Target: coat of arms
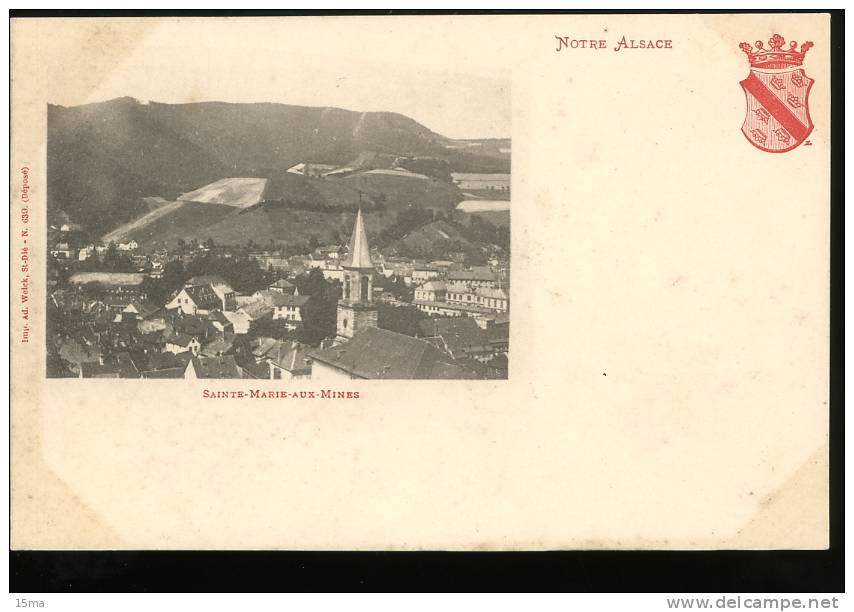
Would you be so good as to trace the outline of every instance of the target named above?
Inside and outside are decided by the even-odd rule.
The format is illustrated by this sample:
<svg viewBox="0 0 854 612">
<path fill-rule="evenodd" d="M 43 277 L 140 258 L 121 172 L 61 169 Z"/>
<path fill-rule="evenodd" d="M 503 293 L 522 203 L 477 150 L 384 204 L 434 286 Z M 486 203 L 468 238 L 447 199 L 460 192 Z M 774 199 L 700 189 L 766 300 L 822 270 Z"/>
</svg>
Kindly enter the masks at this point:
<svg viewBox="0 0 854 612">
<path fill-rule="evenodd" d="M 756 41 L 755 46 L 742 42 L 739 46 L 747 54 L 751 67 L 749 76 L 740 83 L 746 95 L 747 106 L 745 119 L 741 129 L 751 144 L 764 151 L 775 153 L 788 152 L 804 142 L 814 127 L 809 113 L 808 100 L 810 89 L 814 81 L 806 75 L 801 67 L 806 53 L 814 44 L 808 41 L 801 44 L 799 50 L 796 41 L 791 41 L 784 49 L 785 39 L 777 33 L 768 40 L 768 47 L 761 41 Z"/>
</svg>

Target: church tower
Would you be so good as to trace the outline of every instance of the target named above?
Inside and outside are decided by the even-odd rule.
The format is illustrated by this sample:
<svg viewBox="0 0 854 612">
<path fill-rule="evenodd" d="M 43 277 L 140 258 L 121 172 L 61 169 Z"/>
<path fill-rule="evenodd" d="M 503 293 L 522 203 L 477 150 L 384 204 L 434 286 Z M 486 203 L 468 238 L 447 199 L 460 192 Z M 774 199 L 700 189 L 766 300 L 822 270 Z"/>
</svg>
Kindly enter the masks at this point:
<svg viewBox="0 0 854 612">
<path fill-rule="evenodd" d="M 349 253 L 342 266 L 344 271 L 342 299 L 338 301 L 337 314 L 337 331 L 336 344 L 349 340 L 357 333 L 369 327 L 377 327 L 377 309 L 373 301 L 373 278 L 375 271 L 365 230 L 361 209 L 359 209 L 349 247 Z"/>
</svg>

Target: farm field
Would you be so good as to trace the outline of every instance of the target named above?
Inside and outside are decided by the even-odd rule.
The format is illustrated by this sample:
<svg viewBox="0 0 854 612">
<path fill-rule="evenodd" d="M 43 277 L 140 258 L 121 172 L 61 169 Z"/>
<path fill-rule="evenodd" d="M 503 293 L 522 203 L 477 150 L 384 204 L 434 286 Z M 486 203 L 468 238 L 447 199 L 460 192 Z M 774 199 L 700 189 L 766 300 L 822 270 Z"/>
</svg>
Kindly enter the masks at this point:
<svg viewBox="0 0 854 612">
<path fill-rule="evenodd" d="M 479 212 L 489 212 L 510 211 L 510 202 L 506 200 L 466 200 L 459 203 L 456 208 L 461 211 L 472 213 Z"/>
<path fill-rule="evenodd" d="M 185 204 L 182 200 L 181 201 L 167 202 L 142 216 L 125 224 L 103 236 L 101 240 L 105 243 L 114 242 L 122 242 L 129 238 L 135 232 L 142 229 L 160 218 L 170 214 Z"/>
<path fill-rule="evenodd" d="M 245 208 L 261 202 L 268 179 L 260 178 L 226 178 L 214 182 L 198 189 L 181 195 L 177 200 L 203 203 L 220 204 L 240 208 Z"/>
<path fill-rule="evenodd" d="M 209 238 L 219 245 L 246 245 L 250 240 L 260 246 L 265 246 L 306 242 L 312 237 L 322 243 L 329 243 L 345 240 L 352 228 L 355 217 L 353 212 L 325 212 L 283 208 L 266 208 L 262 206 L 222 216 L 215 220 L 207 216 L 206 223 L 199 223 L 199 215 L 190 213 L 183 208 L 149 227 L 143 235 L 137 234 L 136 239 L 143 251 L 159 248 L 174 248 L 180 238 L 188 243 L 194 239 L 201 244 Z M 365 222 L 369 237 L 373 238 L 378 232 L 394 223 L 396 216 L 391 210 L 365 214 Z M 203 204 L 187 203 L 187 206 L 210 207 Z M 234 211 L 226 207 L 215 207 L 216 210 Z"/>
<path fill-rule="evenodd" d="M 368 194 L 384 194 L 388 209 L 399 209 L 411 207 L 448 210 L 454 207 L 463 197 L 455 186 L 435 179 L 415 180 L 406 176 L 399 176 L 404 173 L 395 172 L 394 174 L 374 174 L 364 173 L 352 175 L 337 182 L 342 183 Z"/>
<path fill-rule="evenodd" d="M 129 286 L 138 285 L 142 283 L 144 276 L 142 273 L 83 272 L 73 274 L 68 281 L 73 284 L 84 284 L 92 282 L 96 282 L 104 285 L 119 286 Z"/>
<path fill-rule="evenodd" d="M 428 176 L 421 174 L 404 170 L 378 168 L 364 172 L 361 174 L 376 175 L 384 175 L 425 180 L 430 180 Z"/>
</svg>

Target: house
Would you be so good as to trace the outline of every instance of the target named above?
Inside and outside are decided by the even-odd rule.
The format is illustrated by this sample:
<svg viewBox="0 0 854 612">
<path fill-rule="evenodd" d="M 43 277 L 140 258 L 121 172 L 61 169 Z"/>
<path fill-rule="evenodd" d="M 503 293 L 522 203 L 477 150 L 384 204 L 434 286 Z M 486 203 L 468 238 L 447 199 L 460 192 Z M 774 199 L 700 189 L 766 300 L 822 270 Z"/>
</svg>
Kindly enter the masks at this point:
<svg viewBox="0 0 854 612">
<path fill-rule="evenodd" d="M 488 315 L 494 312 L 494 311 L 481 307 L 475 304 L 451 303 L 447 301 L 431 301 L 413 300 L 412 304 L 422 311 L 432 316 L 455 317 L 463 317 L 470 316 L 474 317 Z"/>
<path fill-rule="evenodd" d="M 58 242 L 50 251 L 51 255 L 53 255 L 56 259 L 65 260 L 71 259 L 74 255 L 74 252 L 71 246 L 66 242 Z"/>
<path fill-rule="evenodd" d="M 330 280 L 334 281 L 343 282 L 345 274 L 345 271 L 339 266 L 328 266 L 324 270 L 323 268 L 322 273 L 325 280 Z"/>
<path fill-rule="evenodd" d="M 310 379 L 312 371 L 311 361 L 307 356 L 305 347 L 300 343 L 293 341 L 277 341 L 274 345 L 269 347 L 264 354 L 263 361 L 269 368 L 268 378 L 275 380 L 291 380 Z"/>
<path fill-rule="evenodd" d="M 163 277 L 164 273 L 164 268 L 162 262 L 153 262 L 151 268 L 147 275 L 153 279 L 159 279 Z"/>
<path fill-rule="evenodd" d="M 509 298 L 506 292 L 500 288 L 479 288 L 475 290 L 475 294 L 478 300 L 478 304 L 483 307 L 500 312 L 507 312 L 509 309 Z"/>
<path fill-rule="evenodd" d="M 278 341 L 276 339 L 269 337 L 258 337 L 252 341 L 250 352 L 256 361 L 262 361 L 266 359 L 267 353 L 275 347 Z"/>
<path fill-rule="evenodd" d="M 234 325 L 224 312 L 218 310 L 208 313 L 208 320 L 217 331 L 221 333 L 234 333 Z"/>
<path fill-rule="evenodd" d="M 100 360 L 96 362 L 87 362 L 81 363 L 78 375 L 81 378 L 140 378 L 141 376 L 133 360 L 127 352 L 120 352 L 108 360 Z"/>
<path fill-rule="evenodd" d="M 325 257 L 312 252 L 306 259 L 305 262 L 306 267 L 310 269 L 326 269 L 327 265 L 327 261 Z"/>
<path fill-rule="evenodd" d="M 447 292 L 445 301 L 449 304 L 454 305 L 474 306 L 496 312 L 507 312 L 509 308 L 509 298 L 503 289 L 478 287 L 473 289 L 471 285 L 460 283 L 447 283 Z"/>
<path fill-rule="evenodd" d="M 416 288 L 414 292 L 414 300 L 433 302 L 441 302 L 445 301 L 447 290 L 445 282 L 438 280 L 431 280 Z"/>
<path fill-rule="evenodd" d="M 145 299 L 136 299 L 129 302 L 122 311 L 123 320 L 136 320 L 138 321 L 147 319 L 151 317 L 161 309 L 158 305 Z"/>
<path fill-rule="evenodd" d="M 185 334 L 196 337 L 203 341 L 217 334 L 218 330 L 209 319 L 200 316 L 179 314 L 171 319 L 172 330 L 176 333 Z"/>
<path fill-rule="evenodd" d="M 80 364 L 79 377 L 82 378 L 120 378 L 119 374 L 114 364 L 106 365 L 100 362 L 88 362 Z"/>
<path fill-rule="evenodd" d="M 242 373 L 235 360 L 234 356 L 230 355 L 213 357 L 198 356 L 194 357 L 188 362 L 184 374 L 184 378 L 189 379 L 221 379 L 242 378 Z"/>
<path fill-rule="evenodd" d="M 446 272 L 454 266 L 454 262 L 447 260 L 437 260 L 429 262 L 429 266 L 438 270 L 440 274 Z"/>
<path fill-rule="evenodd" d="M 193 315 L 198 314 L 205 314 L 212 310 L 222 308 L 222 300 L 219 295 L 215 292 L 212 286 L 208 284 L 202 285 L 186 285 L 175 294 L 167 303 L 164 307 L 168 310 L 178 309 L 185 314 Z"/>
<path fill-rule="evenodd" d="M 279 279 L 269 286 L 268 291 L 291 295 L 298 294 L 297 287 L 285 279 Z"/>
<path fill-rule="evenodd" d="M 312 361 L 312 380 L 327 381 L 331 382 L 354 379 L 474 379 L 479 377 L 475 372 L 456 363 L 452 357 L 426 341 L 375 327 L 367 327 L 356 333 L 351 339 L 330 348 L 308 350 L 308 356 Z"/>
<path fill-rule="evenodd" d="M 510 190 L 510 174 L 498 173 L 491 174 L 475 173 L 451 173 L 453 183 L 461 190 L 481 190 L 506 192 Z"/>
<path fill-rule="evenodd" d="M 147 355 L 162 353 L 165 349 L 166 341 L 161 331 L 144 332 L 140 329 L 140 344 Z"/>
<path fill-rule="evenodd" d="M 141 375 L 137 366 L 127 351 L 116 354 L 113 359 L 113 362 L 120 378 L 141 378 Z"/>
<path fill-rule="evenodd" d="M 135 240 L 131 240 L 126 243 L 119 243 L 117 246 L 117 250 L 122 251 L 134 251 L 138 249 L 138 244 Z"/>
<path fill-rule="evenodd" d="M 440 277 L 440 273 L 438 269 L 428 265 L 421 265 L 417 266 L 414 266 L 411 273 L 412 283 L 420 285 L 432 279 Z"/>
<path fill-rule="evenodd" d="M 71 369 L 74 372 L 80 374 L 82 365 L 87 363 L 98 362 L 101 354 L 97 338 L 90 334 L 84 332 L 80 332 L 62 342 L 59 351 L 60 357 L 66 361 L 72 364 Z"/>
<path fill-rule="evenodd" d="M 310 299 L 310 296 L 291 295 L 272 293 L 264 297 L 264 300 L 274 308 L 272 318 L 276 320 L 284 319 L 290 322 L 303 322 L 302 311 Z"/>
<path fill-rule="evenodd" d="M 200 354 L 204 356 L 217 357 L 224 355 L 231 354 L 234 349 L 234 334 L 228 334 L 216 338 L 202 348 Z"/>
<path fill-rule="evenodd" d="M 237 312 L 242 314 L 248 319 L 250 323 L 259 320 L 273 316 L 274 307 L 262 299 L 259 299 L 248 303 L 240 307 Z M 238 332 L 236 328 L 234 332 Z"/>
<path fill-rule="evenodd" d="M 148 356 L 148 362 L 145 367 L 140 373 L 142 378 L 183 378 L 188 362 L 192 359 L 193 355 L 189 350 L 184 352 L 175 354 L 169 352 L 152 354 Z"/>
<path fill-rule="evenodd" d="M 198 354 L 201 348 L 201 344 L 198 337 L 183 333 L 174 333 L 166 338 L 165 351 L 175 354 L 182 353 L 188 351 L 194 355 Z"/>
<path fill-rule="evenodd" d="M 432 340 L 434 344 L 456 359 L 471 358 L 481 362 L 487 361 L 493 358 L 496 353 L 492 346 L 488 332 L 482 330 L 471 317 L 451 317 L 445 318 L 428 319 L 419 323 L 420 332 L 428 339 Z"/>
<path fill-rule="evenodd" d="M 185 284 L 185 286 L 209 286 L 221 301 L 220 309 L 224 311 L 235 310 L 237 306 L 235 291 L 228 282 L 218 275 L 201 275 L 190 278 Z"/>
<path fill-rule="evenodd" d="M 328 260 L 339 260 L 342 249 L 341 245 L 329 245 L 325 246 L 318 247 L 315 251 L 319 256 L 323 257 Z"/>
<path fill-rule="evenodd" d="M 252 320 L 241 308 L 236 311 L 227 311 L 222 313 L 232 325 L 233 332 L 236 334 L 245 334 L 249 332 L 249 328 Z"/>
<path fill-rule="evenodd" d="M 156 370 L 142 371 L 140 376 L 144 379 L 183 379 L 186 368 L 185 366 L 183 367 L 167 368 Z"/>
<path fill-rule="evenodd" d="M 497 282 L 494 273 L 486 269 L 478 269 L 474 270 L 449 271 L 446 276 L 446 281 L 450 284 L 459 284 L 468 286 L 472 290 L 476 288 L 497 288 Z"/>
</svg>

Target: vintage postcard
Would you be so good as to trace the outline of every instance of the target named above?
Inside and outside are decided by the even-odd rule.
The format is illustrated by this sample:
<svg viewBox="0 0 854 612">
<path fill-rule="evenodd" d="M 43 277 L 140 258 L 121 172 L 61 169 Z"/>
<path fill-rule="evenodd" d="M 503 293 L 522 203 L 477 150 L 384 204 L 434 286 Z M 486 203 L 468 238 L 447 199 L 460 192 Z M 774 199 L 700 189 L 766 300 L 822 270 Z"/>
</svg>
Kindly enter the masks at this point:
<svg viewBox="0 0 854 612">
<path fill-rule="evenodd" d="M 512 15 L 16 18 L 11 23 L 11 365 L 11 535 L 13 549 L 538 550 L 571 549 L 820 549 L 828 547 L 829 276 L 831 36 L 828 14 Z"/>
</svg>

